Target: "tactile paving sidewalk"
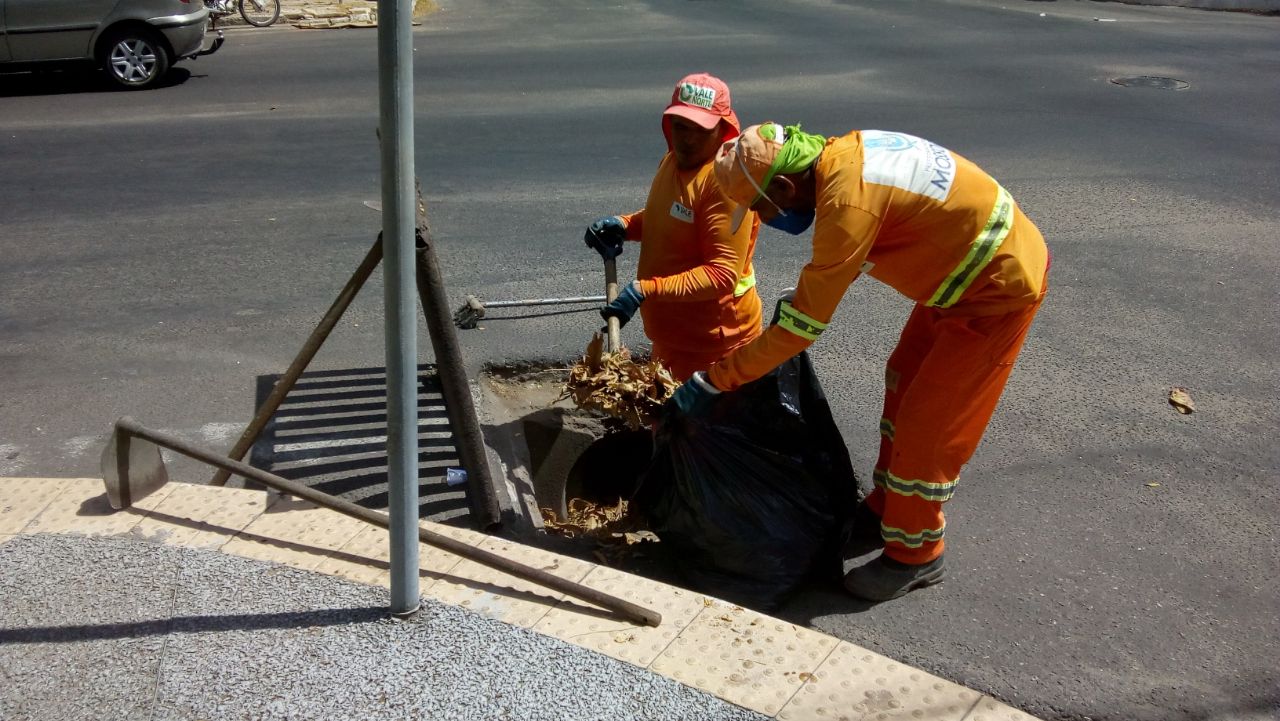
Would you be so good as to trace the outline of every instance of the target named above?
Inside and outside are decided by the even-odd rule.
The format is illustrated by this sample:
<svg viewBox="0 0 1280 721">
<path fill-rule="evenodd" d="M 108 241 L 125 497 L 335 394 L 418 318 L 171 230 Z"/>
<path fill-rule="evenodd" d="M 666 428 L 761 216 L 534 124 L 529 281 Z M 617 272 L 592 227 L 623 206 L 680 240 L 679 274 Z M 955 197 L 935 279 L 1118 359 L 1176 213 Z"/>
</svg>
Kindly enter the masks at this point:
<svg viewBox="0 0 1280 721">
<path fill-rule="evenodd" d="M 806 719 L 873 719 L 877 721 L 1035 721 L 1033 717 L 977 692 L 835 638 L 710 597 L 472 531 L 428 523 L 430 528 L 478 547 L 660 611 L 664 620 L 658 628 L 639 627 L 607 617 L 594 608 L 436 548 L 421 547 L 421 595 L 611 656 L 701 690 L 748 709 L 786 721 Z M 0 478 L 0 544 L 17 534 L 131 535 L 160 543 L 213 549 L 386 587 L 389 583 L 386 531 L 311 504 L 254 491 L 172 483 L 127 511 L 111 511 L 99 479 Z"/>
</svg>

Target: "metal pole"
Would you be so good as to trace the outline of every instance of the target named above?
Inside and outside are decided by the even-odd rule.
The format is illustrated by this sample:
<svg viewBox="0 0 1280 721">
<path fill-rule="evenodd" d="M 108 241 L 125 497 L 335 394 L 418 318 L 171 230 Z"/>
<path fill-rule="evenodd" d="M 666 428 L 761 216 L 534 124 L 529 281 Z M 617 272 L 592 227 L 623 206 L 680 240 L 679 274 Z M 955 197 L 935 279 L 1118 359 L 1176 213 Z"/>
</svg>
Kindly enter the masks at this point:
<svg viewBox="0 0 1280 721">
<path fill-rule="evenodd" d="M 418 486 L 416 312 L 414 301 L 414 229 L 415 225 L 412 50 L 411 17 L 413 0 L 377 0 L 381 160 L 381 195 L 383 207 L 387 400 L 387 455 L 389 498 L 390 582 L 392 614 L 412 615 L 419 608 L 418 546 L 417 531 L 419 519 Z"/>
<path fill-rule="evenodd" d="M 262 431 L 334 328 L 382 258 L 382 238 L 380 234 L 358 267 L 324 316 L 308 338 L 292 363 L 276 384 L 227 456 L 240 461 L 257 440 Z M 226 470 L 218 469 L 209 485 L 224 486 L 230 475 Z"/>
<path fill-rule="evenodd" d="M 127 416 L 116 422 L 117 471 L 122 499 L 121 508 L 130 506 L 131 500 L 130 438 L 135 437 L 242 476 L 293 496 L 383 528 L 389 528 L 393 521 L 388 516 L 232 459 L 221 456 L 181 439 L 146 428 Z M 621 615 L 638 623 L 655 627 L 661 624 L 662 617 L 660 613 L 600 591 L 552 574 L 545 570 L 523 564 L 422 527 L 415 521 L 413 528 L 420 542 L 445 550 L 516 577 L 588 602 Z M 162 466 L 163 462 L 158 454 L 156 459 Z"/>
<path fill-rule="evenodd" d="M 500 510 L 494 491 L 495 486 L 485 449 L 456 332 L 452 324 L 442 276 L 419 193 L 419 223 L 416 256 L 416 267 L 418 291 L 434 353 L 447 414 L 460 461 L 467 473 L 467 496 L 475 522 L 479 528 L 486 529 L 499 524 L 501 520 Z"/>
</svg>

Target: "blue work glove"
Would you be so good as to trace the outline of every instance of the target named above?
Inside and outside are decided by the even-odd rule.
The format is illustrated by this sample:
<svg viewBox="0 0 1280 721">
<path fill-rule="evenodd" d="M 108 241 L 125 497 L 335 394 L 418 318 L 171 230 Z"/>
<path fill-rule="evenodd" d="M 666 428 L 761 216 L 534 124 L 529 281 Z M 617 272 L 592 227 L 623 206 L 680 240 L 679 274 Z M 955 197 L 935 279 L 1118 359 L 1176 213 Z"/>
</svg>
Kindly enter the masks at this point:
<svg viewBox="0 0 1280 721">
<path fill-rule="evenodd" d="M 625 326 L 636 312 L 643 300 L 643 296 L 639 290 L 638 283 L 634 281 L 623 288 L 615 300 L 600 308 L 600 314 L 606 321 L 615 316 L 619 321 L 619 327 Z"/>
<path fill-rule="evenodd" d="M 706 412 L 714 400 L 721 392 L 713 386 L 703 371 L 698 371 L 693 374 L 690 379 L 677 388 L 675 392 L 667 402 L 667 406 L 673 406 L 681 413 L 688 416 L 699 416 Z"/>
<path fill-rule="evenodd" d="M 626 228 L 621 219 L 616 216 L 608 216 L 597 220 L 588 227 L 584 237 L 586 245 L 596 250 L 605 261 L 611 260 L 622 254 Z"/>
</svg>

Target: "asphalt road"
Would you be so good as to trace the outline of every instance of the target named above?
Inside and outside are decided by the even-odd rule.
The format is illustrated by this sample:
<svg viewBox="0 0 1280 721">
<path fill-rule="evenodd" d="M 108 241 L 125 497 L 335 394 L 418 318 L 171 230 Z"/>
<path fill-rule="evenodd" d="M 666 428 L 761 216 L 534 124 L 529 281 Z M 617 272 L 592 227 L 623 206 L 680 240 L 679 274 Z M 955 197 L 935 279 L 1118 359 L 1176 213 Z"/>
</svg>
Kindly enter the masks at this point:
<svg viewBox="0 0 1280 721">
<path fill-rule="evenodd" d="M 663 147 L 658 117 L 676 78 L 703 69 L 727 79 L 743 121 L 800 121 L 813 133 L 875 127 L 919 134 L 971 158 L 1001 180 L 1045 233 L 1055 254 L 1050 294 L 986 438 L 948 508 L 949 582 L 870 609 L 837 595 L 810 591 L 786 606 L 783 615 L 971 686 L 1046 718 L 1175 721 L 1276 718 L 1280 711 L 1277 520 L 1280 516 L 1280 374 L 1277 370 L 1280 190 L 1280 18 L 1078 1 L 636 2 L 449 0 L 416 31 L 416 158 L 452 297 L 549 297 L 600 292 L 599 261 L 581 246 L 581 229 L 596 216 L 640 208 Z M 375 237 L 379 218 L 360 203 L 378 196 L 376 53 L 373 31 L 305 32 L 276 28 L 233 32 L 221 53 L 188 64 L 172 86 L 144 93 L 107 92 L 80 77 L 0 77 L 0 475 L 93 475 L 108 426 L 120 414 L 223 448 L 253 413 L 255 378 L 282 371 Z M 881 368 L 910 305 L 870 280 L 854 285 L 813 355 L 857 465 L 868 476 L 876 447 Z M 463 337 L 469 364 L 572 357 L 597 323 L 584 313 L 491 322 Z M 374 279 L 316 360 L 316 368 L 354 368 L 382 364 L 381 284 Z M 765 230 L 756 260 L 765 298 L 792 283 L 807 258 L 806 242 Z M 1118 86 L 1114 76 L 1166 76 L 1190 83 L 1184 91 Z M 1188 388 L 1199 410 L 1181 416 L 1166 401 L 1172 386 Z M 624 278 L 635 270 L 632 253 L 621 259 Z"/>
</svg>

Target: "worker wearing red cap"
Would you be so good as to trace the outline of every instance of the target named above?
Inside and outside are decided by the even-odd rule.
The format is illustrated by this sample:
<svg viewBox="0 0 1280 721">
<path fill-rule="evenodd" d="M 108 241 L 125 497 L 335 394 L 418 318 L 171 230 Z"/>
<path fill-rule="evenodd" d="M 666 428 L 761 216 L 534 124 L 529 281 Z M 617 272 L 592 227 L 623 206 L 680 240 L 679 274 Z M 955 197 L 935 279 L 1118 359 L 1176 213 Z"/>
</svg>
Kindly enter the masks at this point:
<svg viewBox="0 0 1280 721">
<path fill-rule="evenodd" d="M 845 576 L 846 590 L 863 599 L 883 601 L 942 580 L 945 522 L 941 505 L 954 495 L 960 471 L 980 442 L 1047 288 L 1048 251 L 1041 234 L 1000 184 L 968 160 L 935 143 L 904 133 L 864 130 L 831 139 L 768 123 L 751 127 L 721 148 L 714 163 L 717 183 L 737 205 L 735 219 L 755 209 L 766 224 L 797 235 L 815 223 L 811 259 L 802 272 L 793 297 L 780 305 L 779 321 L 751 343 L 731 353 L 678 388 L 672 404 L 687 413 L 698 413 L 719 391 L 728 391 L 763 375 L 814 342 L 827 327 L 844 293 L 859 275 L 865 273 L 898 290 L 916 304 L 887 363 L 880 452 L 873 477 L 877 487 L 855 514 L 855 528 L 879 530 L 859 538 L 862 553 L 883 544 L 883 554 Z"/>
<path fill-rule="evenodd" d="M 601 218 L 590 225 L 584 240 L 607 260 L 619 256 L 626 240 L 640 242 L 636 280 L 623 288 L 617 299 L 602 309 L 602 315 L 626 323 L 639 308 L 656 357 L 683 381 L 761 333 L 761 304 L 757 294 L 751 258 L 760 222 L 753 212 L 747 222 L 730 227 L 733 207 L 713 179 L 712 162 L 721 144 L 739 135 L 739 122 L 732 108 L 728 86 L 718 78 L 700 72 L 680 79 L 661 118 L 668 149 L 657 168 L 644 209 L 630 214 Z"/>
</svg>

